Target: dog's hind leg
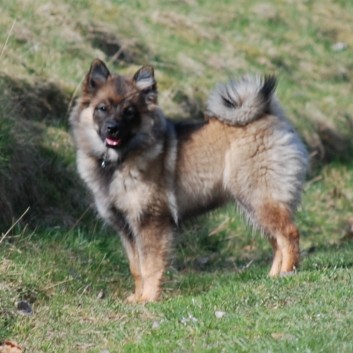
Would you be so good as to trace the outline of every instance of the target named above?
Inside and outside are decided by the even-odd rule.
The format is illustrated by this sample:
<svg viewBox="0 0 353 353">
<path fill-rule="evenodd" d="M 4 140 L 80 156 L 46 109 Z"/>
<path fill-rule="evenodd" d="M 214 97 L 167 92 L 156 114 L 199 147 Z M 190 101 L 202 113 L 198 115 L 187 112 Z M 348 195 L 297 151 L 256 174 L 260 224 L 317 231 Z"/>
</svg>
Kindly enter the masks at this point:
<svg viewBox="0 0 353 353">
<path fill-rule="evenodd" d="M 300 234 L 292 219 L 292 213 L 290 208 L 282 203 L 274 200 L 269 200 L 256 208 L 255 212 L 255 216 L 258 223 L 268 236 L 274 251 L 274 257 L 272 267 L 270 272 L 270 276 L 276 276 L 280 274 L 286 274 L 291 273 L 297 269 L 299 262 L 299 242 Z"/>
<path fill-rule="evenodd" d="M 272 264 L 271 269 L 269 273 L 270 276 L 274 276 L 278 275 L 281 271 L 282 261 L 282 252 L 278 245 L 277 240 L 277 239 L 273 237 L 269 237 L 269 240 L 272 246 L 274 255 Z"/>
</svg>

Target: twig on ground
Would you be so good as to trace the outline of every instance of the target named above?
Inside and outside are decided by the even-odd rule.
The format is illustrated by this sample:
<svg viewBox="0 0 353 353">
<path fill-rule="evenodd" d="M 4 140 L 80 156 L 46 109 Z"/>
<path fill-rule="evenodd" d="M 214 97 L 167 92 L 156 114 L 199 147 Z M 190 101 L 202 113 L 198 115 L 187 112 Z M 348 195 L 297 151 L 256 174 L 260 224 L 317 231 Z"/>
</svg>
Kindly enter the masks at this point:
<svg viewBox="0 0 353 353">
<path fill-rule="evenodd" d="M 70 229 L 70 231 L 74 230 L 86 214 L 89 210 L 91 208 L 90 206 L 86 208 L 86 209 L 76 221 L 72 226 Z"/>
<path fill-rule="evenodd" d="M 26 214 L 29 211 L 30 207 L 28 207 L 23 213 L 11 226 L 1 238 L 0 241 L 0 245 L 3 242 L 6 237 L 11 231 L 20 221 Z"/>
<path fill-rule="evenodd" d="M 78 92 L 82 85 L 84 78 L 85 80 L 85 75 L 82 75 L 82 77 L 80 81 L 75 88 L 75 89 L 72 95 L 71 96 L 66 115 L 68 116 L 69 115 Z"/>
<path fill-rule="evenodd" d="M 69 278 L 56 283 L 49 285 L 45 287 L 44 288 L 45 292 L 46 291 L 50 289 L 52 289 L 58 286 L 69 282 L 75 279 L 71 277 Z"/>
</svg>

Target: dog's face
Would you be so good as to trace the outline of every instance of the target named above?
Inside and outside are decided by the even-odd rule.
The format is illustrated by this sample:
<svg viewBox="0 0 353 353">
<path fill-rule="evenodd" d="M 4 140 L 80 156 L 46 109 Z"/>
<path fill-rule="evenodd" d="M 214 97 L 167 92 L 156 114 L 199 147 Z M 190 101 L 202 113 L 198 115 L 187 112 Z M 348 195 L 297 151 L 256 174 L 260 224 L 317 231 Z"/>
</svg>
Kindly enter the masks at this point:
<svg viewBox="0 0 353 353">
<path fill-rule="evenodd" d="M 97 58 L 92 64 L 83 84 L 83 95 L 81 104 L 89 109 L 97 134 L 106 147 L 119 150 L 118 149 L 123 147 L 140 131 L 146 117 L 157 103 L 157 91 L 153 68 L 150 66 L 145 66 L 136 72 L 132 79 L 128 79 L 124 77 L 116 75 L 111 75 L 105 64 Z"/>
</svg>

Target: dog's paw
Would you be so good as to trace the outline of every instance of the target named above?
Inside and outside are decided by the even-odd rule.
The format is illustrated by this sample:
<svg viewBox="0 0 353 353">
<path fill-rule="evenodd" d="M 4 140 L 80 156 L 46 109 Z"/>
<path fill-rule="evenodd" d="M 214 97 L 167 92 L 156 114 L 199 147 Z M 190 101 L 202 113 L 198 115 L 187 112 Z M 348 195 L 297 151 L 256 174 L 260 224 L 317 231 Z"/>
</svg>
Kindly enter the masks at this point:
<svg viewBox="0 0 353 353">
<path fill-rule="evenodd" d="M 291 276 L 295 275 L 297 273 L 296 270 L 292 270 L 294 271 L 281 272 L 280 275 L 280 277 L 284 277 Z"/>
<path fill-rule="evenodd" d="M 138 300 L 139 296 L 138 296 L 134 293 L 133 293 L 126 298 L 126 302 L 130 304 L 134 304 L 139 302 Z"/>
<path fill-rule="evenodd" d="M 158 296 L 152 296 L 142 295 L 142 296 L 138 298 L 138 302 L 142 304 L 150 303 L 152 302 L 156 302 L 158 300 Z"/>
<path fill-rule="evenodd" d="M 158 297 L 154 295 L 152 296 L 144 294 L 140 295 L 135 295 L 137 294 L 133 293 L 126 298 L 126 302 L 130 304 L 144 304 L 157 301 Z"/>
</svg>

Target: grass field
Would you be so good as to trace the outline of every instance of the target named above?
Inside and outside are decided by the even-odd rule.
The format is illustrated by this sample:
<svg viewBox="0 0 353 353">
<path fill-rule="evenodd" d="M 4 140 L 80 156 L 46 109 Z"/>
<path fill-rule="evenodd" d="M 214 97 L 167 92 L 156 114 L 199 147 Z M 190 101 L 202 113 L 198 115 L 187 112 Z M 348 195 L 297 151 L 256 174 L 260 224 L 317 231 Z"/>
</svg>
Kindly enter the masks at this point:
<svg viewBox="0 0 353 353">
<path fill-rule="evenodd" d="M 347 0 L 299 1 L 224 0 L 140 1 L 88 1 L 0 0 L 0 341 L 11 340 L 18 342 L 25 352 L 270 352 L 351 352 L 353 315 L 353 108 L 352 93 L 353 3 Z M 302 260 L 300 271 L 294 276 L 272 279 L 266 277 L 271 261 L 270 245 L 260 235 L 248 229 L 231 205 L 186 224 L 176 236 L 174 257 L 165 277 L 162 301 L 144 306 L 127 304 L 123 301 L 132 288 L 127 262 L 117 236 L 96 218 L 86 191 L 77 177 L 73 148 L 68 130 L 68 112 L 78 92 L 83 77 L 94 57 L 102 58 L 117 72 L 130 75 L 141 65 L 151 62 L 155 67 L 160 93 L 160 104 L 168 116 L 175 118 L 200 117 L 208 94 L 216 82 L 248 72 L 276 74 L 279 78 L 278 95 L 289 117 L 302 136 L 310 152 L 312 165 L 297 218 L 302 235 Z"/>
</svg>

